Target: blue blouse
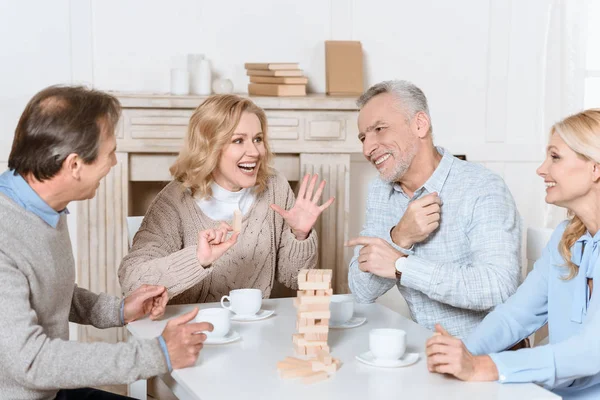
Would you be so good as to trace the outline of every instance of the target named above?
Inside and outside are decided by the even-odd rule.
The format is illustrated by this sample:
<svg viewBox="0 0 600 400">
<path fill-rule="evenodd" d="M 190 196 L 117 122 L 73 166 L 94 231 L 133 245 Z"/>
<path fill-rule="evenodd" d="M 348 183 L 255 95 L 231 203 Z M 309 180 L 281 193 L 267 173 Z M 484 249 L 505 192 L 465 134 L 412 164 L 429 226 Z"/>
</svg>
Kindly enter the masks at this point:
<svg viewBox="0 0 600 400">
<path fill-rule="evenodd" d="M 533 269 L 514 295 L 487 316 L 465 341 L 467 348 L 475 355 L 489 354 L 496 365 L 499 373 L 499 383 L 534 382 L 540 384 L 566 399 L 600 399 L 600 315 L 598 311 L 600 294 L 600 269 L 594 266 L 599 262 L 600 232 L 593 237 L 587 232 L 571 247 L 573 263 L 580 266 L 578 275 L 573 279 L 565 280 L 568 270 L 558 248 L 559 243 L 568 221 L 558 226 Z M 547 321 L 549 330 L 549 345 L 515 351 L 503 351 L 542 327 Z M 598 283 L 598 294 L 594 294 L 589 302 L 588 277 Z"/>
</svg>

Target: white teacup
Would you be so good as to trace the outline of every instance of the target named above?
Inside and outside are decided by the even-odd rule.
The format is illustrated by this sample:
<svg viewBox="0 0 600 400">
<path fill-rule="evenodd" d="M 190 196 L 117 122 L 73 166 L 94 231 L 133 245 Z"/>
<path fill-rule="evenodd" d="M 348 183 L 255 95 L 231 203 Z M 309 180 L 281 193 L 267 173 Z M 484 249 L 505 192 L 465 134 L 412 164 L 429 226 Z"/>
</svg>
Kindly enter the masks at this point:
<svg viewBox="0 0 600 400">
<path fill-rule="evenodd" d="M 222 337 L 226 336 L 229 332 L 231 327 L 230 315 L 230 311 L 220 308 L 209 308 L 200 310 L 195 318 L 195 322 L 207 322 L 211 323 L 214 327 L 213 332 L 204 331 L 208 338 L 213 338 Z"/>
<path fill-rule="evenodd" d="M 353 296 L 343 295 L 338 295 L 336 296 L 332 296 L 330 302 L 330 314 L 331 312 L 330 320 L 332 324 L 339 325 L 343 324 L 349 321 L 352 317 L 354 313 L 354 300 Z"/>
<path fill-rule="evenodd" d="M 383 360 L 397 360 L 404 355 L 406 348 L 406 331 L 399 329 L 372 329 L 369 334 L 369 347 L 371 352 L 376 359 Z"/>
<path fill-rule="evenodd" d="M 262 301 L 262 291 L 259 289 L 239 289 L 230 291 L 229 296 L 222 296 L 221 303 L 222 307 L 235 313 L 240 316 L 254 316 L 261 309 Z M 231 302 L 229 306 L 225 305 L 225 301 Z"/>
</svg>

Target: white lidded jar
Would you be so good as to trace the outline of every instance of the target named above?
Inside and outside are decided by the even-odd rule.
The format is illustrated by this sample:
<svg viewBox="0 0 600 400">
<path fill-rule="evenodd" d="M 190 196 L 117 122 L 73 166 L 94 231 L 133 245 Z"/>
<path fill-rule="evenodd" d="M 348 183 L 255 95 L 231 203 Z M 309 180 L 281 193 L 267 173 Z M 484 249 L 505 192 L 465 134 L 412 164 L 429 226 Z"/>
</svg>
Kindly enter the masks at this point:
<svg viewBox="0 0 600 400">
<path fill-rule="evenodd" d="M 207 95 L 211 94 L 211 88 L 212 76 L 210 66 L 210 62 L 201 54 L 190 54 L 188 57 L 188 68 L 190 72 L 190 92 L 197 95 Z"/>
<path fill-rule="evenodd" d="M 199 69 L 198 71 L 199 75 L 198 80 L 199 80 L 198 89 L 198 93 L 196 94 L 203 95 L 210 95 L 212 92 L 211 88 L 212 80 L 212 74 L 211 70 L 210 61 L 206 59 L 201 60 Z"/>
</svg>

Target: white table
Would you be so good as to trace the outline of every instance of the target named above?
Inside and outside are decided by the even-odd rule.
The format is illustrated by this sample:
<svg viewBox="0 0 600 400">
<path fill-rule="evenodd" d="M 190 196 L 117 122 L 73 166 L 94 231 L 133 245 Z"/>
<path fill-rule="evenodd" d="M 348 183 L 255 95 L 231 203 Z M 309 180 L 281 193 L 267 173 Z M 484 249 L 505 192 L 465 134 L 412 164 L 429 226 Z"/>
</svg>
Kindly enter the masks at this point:
<svg viewBox="0 0 600 400">
<path fill-rule="evenodd" d="M 272 299 L 263 301 L 263 309 L 275 309 L 275 315 L 265 320 L 252 322 L 232 322 L 232 327 L 242 335 L 241 341 L 223 345 L 206 345 L 194 367 L 178 370 L 161 377 L 180 399 L 272 399 L 276 400 L 357 399 L 510 399 L 560 399 L 560 397 L 533 384 L 464 383 L 453 378 L 428 372 L 423 353 L 426 339 L 431 336 L 431 332 L 424 328 L 379 304 L 357 305 L 355 314 L 367 317 L 367 324 L 351 329 L 331 329 L 329 335 L 329 343 L 332 355 L 342 361 L 342 368 L 327 380 L 307 386 L 299 380 L 286 380 L 279 378 L 276 363 L 287 356 L 293 356 L 292 335 L 295 331 L 295 311 L 291 299 Z M 371 367 L 361 363 L 355 359 L 356 355 L 368 350 L 368 330 L 383 327 L 401 328 L 407 332 L 407 351 L 421 353 L 421 359 L 412 366 L 388 369 Z M 141 320 L 129 324 L 128 329 L 135 337 L 150 338 L 159 336 L 166 324 L 166 320 L 190 310 L 195 306 L 202 308 L 218 307 L 217 303 L 167 307 L 166 316 L 160 321 Z M 145 380 L 135 384 L 145 389 Z"/>
</svg>

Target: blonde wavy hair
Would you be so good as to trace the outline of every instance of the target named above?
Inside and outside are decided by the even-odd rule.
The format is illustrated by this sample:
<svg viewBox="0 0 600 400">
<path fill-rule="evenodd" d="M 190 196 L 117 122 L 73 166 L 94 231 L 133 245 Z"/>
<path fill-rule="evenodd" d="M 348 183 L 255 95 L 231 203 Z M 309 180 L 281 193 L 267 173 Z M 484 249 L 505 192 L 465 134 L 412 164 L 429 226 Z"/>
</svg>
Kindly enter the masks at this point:
<svg viewBox="0 0 600 400">
<path fill-rule="evenodd" d="M 183 147 L 174 163 L 169 169 L 174 178 L 182 183 L 185 188 L 189 188 L 193 196 L 205 199 L 213 194 L 210 186 L 213 181 L 212 173 L 217 168 L 223 149 L 229 144 L 243 113 L 247 112 L 255 114 L 260 121 L 265 149 L 265 153 L 260 162 L 255 189 L 258 194 L 267 188 L 268 177 L 273 173 L 270 166 L 272 155 L 267 138 L 267 119 L 264 111 L 249 99 L 230 94 L 212 95 L 196 108 L 190 119 Z"/>
<path fill-rule="evenodd" d="M 584 111 L 570 116 L 554 125 L 551 130 L 550 135 L 555 133 L 559 135 L 564 142 L 581 158 L 596 163 L 600 163 L 600 109 L 589 109 Z M 568 270 L 568 274 L 564 279 L 568 280 L 574 278 L 579 271 L 579 267 L 571 261 L 571 248 L 581 236 L 585 233 L 587 229 L 581 220 L 569 210 L 568 214 L 570 219 L 559 244 L 559 251 L 564 259 Z"/>
</svg>

